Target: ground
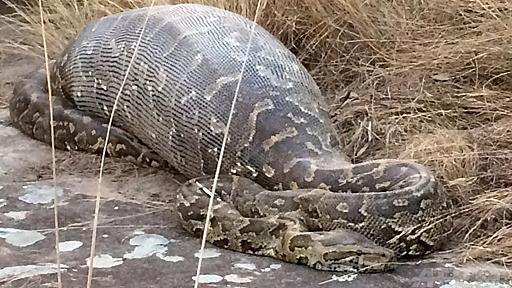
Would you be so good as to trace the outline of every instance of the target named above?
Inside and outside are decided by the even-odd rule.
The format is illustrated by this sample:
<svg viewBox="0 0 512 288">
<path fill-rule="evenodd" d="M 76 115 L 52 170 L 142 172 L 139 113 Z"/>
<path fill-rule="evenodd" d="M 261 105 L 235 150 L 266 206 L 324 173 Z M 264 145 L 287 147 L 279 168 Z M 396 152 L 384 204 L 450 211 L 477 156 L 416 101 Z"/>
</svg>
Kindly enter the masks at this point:
<svg viewBox="0 0 512 288">
<path fill-rule="evenodd" d="M 93 285 L 97 287 L 192 287 L 197 264 L 200 239 L 192 238 L 179 226 L 172 204 L 177 187 L 183 178 L 165 171 L 139 167 L 110 158 L 102 185 L 102 199 L 100 212 Z M 5 54 L 0 65 L 0 215 L 0 287 L 56 287 L 56 273 L 53 196 L 54 191 L 51 175 L 51 151 L 48 146 L 25 136 L 11 126 L 6 102 L 12 93 L 12 83 L 19 77 L 29 72 L 40 59 Z M 232 252 L 207 245 L 200 279 L 201 287 L 342 287 L 440 287 L 444 288 L 481 287 L 512 288 L 510 272 L 496 266 L 481 264 L 454 265 L 425 259 L 401 265 L 394 272 L 378 274 L 348 274 L 317 271 L 303 266 L 288 264 L 273 259 Z M 60 196 L 59 214 L 61 262 L 63 270 L 63 287 L 84 287 L 87 279 L 86 259 L 89 258 L 95 194 L 97 189 L 99 160 L 96 156 L 57 151 L 58 175 L 55 188 Z"/>
</svg>

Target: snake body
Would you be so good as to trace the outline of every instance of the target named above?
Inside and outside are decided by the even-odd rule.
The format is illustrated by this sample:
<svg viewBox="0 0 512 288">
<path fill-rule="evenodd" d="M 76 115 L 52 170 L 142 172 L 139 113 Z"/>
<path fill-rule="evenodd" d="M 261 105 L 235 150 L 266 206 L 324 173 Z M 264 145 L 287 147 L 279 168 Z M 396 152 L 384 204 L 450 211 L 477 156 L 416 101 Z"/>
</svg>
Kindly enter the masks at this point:
<svg viewBox="0 0 512 288">
<path fill-rule="evenodd" d="M 269 256 L 289 262 L 303 264 L 320 270 L 383 271 L 393 268 L 392 262 L 402 256 L 426 254 L 438 248 L 451 228 L 449 217 L 442 216 L 450 207 L 445 191 L 429 170 L 418 163 L 389 159 L 383 159 L 354 164 L 343 154 L 338 137 L 330 119 L 325 99 L 307 70 L 283 44 L 258 24 L 251 34 L 251 21 L 234 13 L 204 5 L 180 4 L 130 10 L 98 19 L 88 24 L 53 63 L 51 72 L 54 112 L 55 143 L 58 148 L 100 153 L 104 145 L 108 121 L 116 99 L 119 94 L 108 145 L 108 155 L 129 158 L 149 165 L 172 167 L 191 179 L 178 190 L 176 206 L 183 228 L 197 237 L 202 235 L 211 188 L 233 97 L 238 92 L 212 212 L 207 240 L 217 246 L 252 254 Z M 50 143 L 50 129 L 45 69 L 40 68 L 16 84 L 10 103 L 10 114 L 14 126 L 33 138 Z M 251 45 L 247 56 L 246 51 L 249 41 Z M 246 58 L 244 73 L 240 74 Z"/>
</svg>

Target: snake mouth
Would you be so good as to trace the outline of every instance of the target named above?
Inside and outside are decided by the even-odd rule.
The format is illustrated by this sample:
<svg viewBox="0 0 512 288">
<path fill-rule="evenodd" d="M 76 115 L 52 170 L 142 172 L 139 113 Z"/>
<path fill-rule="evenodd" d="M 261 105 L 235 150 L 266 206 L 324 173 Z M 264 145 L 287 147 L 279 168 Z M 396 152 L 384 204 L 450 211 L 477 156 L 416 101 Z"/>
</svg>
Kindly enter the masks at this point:
<svg viewBox="0 0 512 288">
<path fill-rule="evenodd" d="M 324 231 L 295 233 L 283 243 L 285 247 L 289 247 L 289 258 L 294 262 L 312 267 L 319 270 L 347 272 L 366 272 L 391 270 L 394 266 L 392 264 L 397 258 L 396 253 L 390 249 L 378 245 L 371 240 L 360 234 L 350 230 L 344 229 L 329 231 Z"/>
<path fill-rule="evenodd" d="M 397 266 L 394 263 L 395 258 L 393 256 L 373 254 L 374 253 L 357 255 L 357 253 L 341 254 L 338 252 L 329 252 L 323 255 L 325 260 L 323 263 L 317 262 L 314 267 L 319 270 L 338 271 L 338 272 L 379 273 L 392 270 Z"/>
<path fill-rule="evenodd" d="M 348 245 L 343 247 L 336 247 L 336 249 L 329 251 L 323 253 L 323 258 L 326 263 L 348 263 L 357 264 L 358 266 L 365 265 L 369 265 L 370 262 L 375 264 L 382 263 L 386 263 L 392 260 L 396 260 L 394 254 L 391 250 L 384 248 L 380 247 L 376 245 L 372 247 L 366 247 L 362 245 Z"/>
</svg>

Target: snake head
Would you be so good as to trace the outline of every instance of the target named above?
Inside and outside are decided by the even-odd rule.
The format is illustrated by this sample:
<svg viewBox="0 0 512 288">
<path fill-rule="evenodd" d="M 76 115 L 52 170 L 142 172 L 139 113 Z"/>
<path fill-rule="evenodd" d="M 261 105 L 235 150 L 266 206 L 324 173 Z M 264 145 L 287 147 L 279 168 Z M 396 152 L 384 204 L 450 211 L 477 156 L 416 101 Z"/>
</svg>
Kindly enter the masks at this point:
<svg viewBox="0 0 512 288">
<path fill-rule="evenodd" d="M 372 241 L 362 235 L 352 231 L 344 229 L 338 229 L 336 230 L 321 232 L 303 232 L 295 233 L 288 238 L 288 247 L 292 262 L 300 263 L 319 270 L 366 273 L 387 271 L 394 268 L 393 262 L 396 260 L 396 255 L 392 250 L 379 246 Z"/>
</svg>

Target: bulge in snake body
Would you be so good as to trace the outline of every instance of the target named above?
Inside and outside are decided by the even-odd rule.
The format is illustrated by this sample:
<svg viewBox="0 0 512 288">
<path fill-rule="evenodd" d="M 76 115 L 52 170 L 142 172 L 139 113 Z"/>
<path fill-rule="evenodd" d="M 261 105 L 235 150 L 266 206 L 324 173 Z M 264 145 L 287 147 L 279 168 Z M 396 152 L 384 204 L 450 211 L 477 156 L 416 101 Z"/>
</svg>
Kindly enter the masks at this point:
<svg viewBox="0 0 512 288">
<path fill-rule="evenodd" d="M 193 4 L 181 4 L 131 10 L 101 18 L 88 24 L 70 43 L 52 65 L 51 75 L 54 99 L 56 142 L 58 148 L 100 153 L 105 141 L 107 123 L 117 96 L 118 100 L 109 141 L 109 156 L 133 158 L 138 162 L 161 167 L 170 166 L 191 179 L 178 191 L 177 210 L 185 230 L 199 236 L 203 228 L 208 198 L 204 191 L 211 187 L 234 95 L 238 92 L 223 161 L 208 240 L 218 246 L 243 252 L 269 256 L 323 270 L 361 270 L 378 271 L 390 268 L 389 262 L 400 256 L 425 254 L 437 248 L 450 230 L 450 220 L 442 215 L 451 208 L 444 190 L 429 170 L 418 163 L 383 159 L 353 165 L 343 153 L 337 134 L 330 119 L 326 102 L 314 80 L 297 58 L 278 40 L 258 24 L 251 34 L 252 22 L 242 16 L 216 8 Z M 10 103 L 10 113 L 14 125 L 29 136 L 50 144 L 48 103 L 45 70 L 38 69 L 16 84 Z M 246 48 L 250 41 L 251 45 L 246 59 Z"/>
</svg>

